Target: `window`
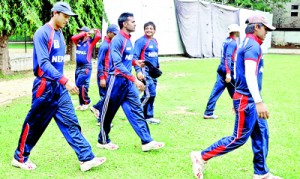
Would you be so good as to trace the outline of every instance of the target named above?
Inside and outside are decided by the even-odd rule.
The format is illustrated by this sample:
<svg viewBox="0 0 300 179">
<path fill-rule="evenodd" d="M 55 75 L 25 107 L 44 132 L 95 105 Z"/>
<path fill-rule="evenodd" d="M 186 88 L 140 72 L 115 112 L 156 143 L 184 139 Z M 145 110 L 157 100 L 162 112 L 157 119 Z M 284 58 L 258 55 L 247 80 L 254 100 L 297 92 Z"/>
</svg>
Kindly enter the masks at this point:
<svg viewBox="0 0 300 179">
<path fill-rule="evenodd" d="M 300 5 L 291 5 L 291 9 L 294 10 L 298 10 L 299 6 Z"/>
<path fill-rule="evenodd" d="M 293 17 L 297 17 L 298 16 L 298 12 L 291 12 L 291 16 Z"/>
</svg>

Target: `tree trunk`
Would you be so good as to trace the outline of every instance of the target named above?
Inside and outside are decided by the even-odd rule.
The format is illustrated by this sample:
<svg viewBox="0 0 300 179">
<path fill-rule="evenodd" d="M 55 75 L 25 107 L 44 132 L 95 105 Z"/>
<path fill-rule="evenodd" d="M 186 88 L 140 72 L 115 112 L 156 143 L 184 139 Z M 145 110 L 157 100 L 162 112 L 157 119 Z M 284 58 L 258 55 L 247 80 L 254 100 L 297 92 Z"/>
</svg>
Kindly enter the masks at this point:
<svg viewBox="0 0 300 179">
<path fill-rule="evenodd" d="M 8 45 L 8 35 L 4 32 L 6 31 L 2 31 L 2 36 L 0 36 L 0 70 L 2 73 L 3 74 L 8 74 L 12 73 L 11 70 L 9 54 Z"/>
<path fill-rule="evenodd" d="M 76 47 L 75 45 L 70 38 L 68 38 L 66 44 L 67 42 L 67 50 L 66 54 L 69 54 L 70 56 L 70 61 L 75 61 L 76 59 Z"/>
</svg>

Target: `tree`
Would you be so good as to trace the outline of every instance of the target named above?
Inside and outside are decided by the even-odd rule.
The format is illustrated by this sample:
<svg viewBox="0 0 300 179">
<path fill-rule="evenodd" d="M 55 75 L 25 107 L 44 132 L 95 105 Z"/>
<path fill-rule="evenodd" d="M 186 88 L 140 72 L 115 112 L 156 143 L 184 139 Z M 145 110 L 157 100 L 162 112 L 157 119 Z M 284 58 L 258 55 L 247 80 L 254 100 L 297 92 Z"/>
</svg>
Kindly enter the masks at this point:
<svg viewBox="0 0 300 179">
<path fill-rule="evenodd" d="M 221 3 L 238 7 L 245 8 L 249 8 L 264 11 L 268 12 L 272 12 L 273 11 L 273 7 L 281 7 L 282 9 L 282 4 L 292 1 L 290 0 L 214 0 L 214 2 L 216 2 Z"/>
<path fill-rule="evenodd" d="M 41 26 L 45 23 L 50 20 L 51 14 L 50 8 L 51 9 L 56 0 L 0 0 L 1 7 L 0 12 L 0 70 L 3 74 L 7 74 L 11 72 L 10 67 L 9 61 L 8 40 L 9 36 L 16 34 L 21 35 L 26 34 L 33 37 L 35 31 Z M 71 6 L 74 12 L 79 15 L 79 16 L 71 20 L 67 27 L 63 29 L 68 44 L 70 44 L 70 37 L 76 32 L 76 28 L 85 25 L 91 27 L 97 28 L 101 28 L 102 19 L 107 21 L 107 17 L 104 11 L 104 6 L 102 0 L 65 0 L 65 2 L 68 2 Z"/>
</svg>

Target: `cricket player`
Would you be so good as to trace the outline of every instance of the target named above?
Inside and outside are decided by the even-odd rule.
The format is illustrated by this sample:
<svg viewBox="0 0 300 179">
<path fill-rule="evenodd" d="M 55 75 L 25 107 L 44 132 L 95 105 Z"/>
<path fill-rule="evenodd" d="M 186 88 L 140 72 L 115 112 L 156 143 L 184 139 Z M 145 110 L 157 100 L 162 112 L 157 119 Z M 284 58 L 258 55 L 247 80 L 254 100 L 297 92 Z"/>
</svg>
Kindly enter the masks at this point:
<svg viewBox="0 0 300 179">
<path fill-rule="evenodd" d="M 107 91 L 100 105 L 100 117 L 101 129 L 99 134 L 97 147 L 110 150 L 114 150 L 118 149 L 118 145 L 112 143 L 109 137 L 109 134 L 111 127 L 110 125 L 119 107 L 122 106 L 124 112 L 128 120 L 138 136 L 140 137 L 142 145 L 142 151 L 146 151 L 158 149 L 164 147 L 164 142 L 157 142 L 153 140 L 150 134 L 149 128 L 143 114 L 142 106 L 139 98 L 139 94 L 138 90 L 143 91 L 145 87 L 144 84 L 132 75 L 132 66 L 138 65 L 143 66 L 143 60 L 133 60 L 134 50 L 130 38 L 130 33 L 135 31 L 135 20 L 132 13 L 122 13 L 118 19 L 118 23 L 121 30 L 112 40 L 110 46 L 110 60 L 111 64 L 107 84 Z"/>
<path fill-rule="evenodd" d="M 92 52 L 98 41 L 100 40 L 101 36 L 100 31 L 97 29 L 93 29 L 91 30 L 87 27 L 82 27 L 81 29 L 77 29 L 81 32 L 79 34 L 72 36 L 71 40 L 73 41 L 76 46 L 76 67 L 75 76 L 76 84 L 79 89 L 79 106 L 75 108 L 77 109 L 75 110 L 81 110 L 83 111 L 87 109 L 91 101 L 89 95 L 88 97 L 88 93 L 90 81 L 92 70 Z M 93 33 L 95 37 L 91 38 L 91 36 Z"/>
<path fill-rule="evenodd" d="M 109 48 L 111 41 L 114 37 L 114 36 L 118 34 L 119 30 L 118 26 L 114 24 L 110 24 L 108 28 L 104 39 L 99 48 L 98 55 L 97 74 L 97 82 L 99 91 L 100 99 L 94 106 L 90 106 L 90 109 L 94 114 L 98 121 L 97 125 L 100 125 L 99 116 L 100 104 L 103 99 L 106 92 L 106 83 L 108 76 L 109 67 L 110 63 L 109 58 Z"/>
<path fill-rule="evenodd" d="M 269 112 L 262 99 L 261 93 L 262 85 L 262 80 L 264 63 L 261 46 L 266 36 L 267 32 L 276 29 L 272 25 L 268 23 L 265 17 L 259 15 L 255 15 L 248 18 L 246 21 L 247 26 L 245 30 L 246 33 L 246 37 L 240 46 L 237 53 L 236 70 L 236 90 L 233 96 L 233 101 L 236 114 L 236 117 L 234 129 L 232 136 L 225 137 L 200 152 L 194 150 L 191 155 L 193 166 L 193 171 L 196 178 L 203 179 L 203 174 L 204 166 L 210 159 L 230 152 L 245 144 L 250 136 L 252 140 L 252 148 L 254 156 L 253 160 L 254 168 L 254 172 L 253 179 L 281 179 L 280 177 L 274 176 L 271 174 L 266 162 L 268 151 L 268 144 L 269 134 L 267 120 L 269 117 Z"/>
<path fill-rule="evenodd" d="M 157 40 L 153 37 L 155 33 L 156 29 L 156 27 L 154 23 L 150 21 L 144 24 L 144 29 L 145 35 L 140 38 L 136 41 L 134 46 L 135 56 L 136 59 L 140 59 L 142 60 L 149 61 L 157 68 L 159 68 L 158 53 L 158 45 Z M 143 106 L 144 116 L 148 124 L 159 124 L 161 120 L 154 118 L 154 102 L 156 95 L 157 78 L 154 78 L 149 75 L 149 70 L 147 66 L 143 68 L 136 66 L 135 69 L 136 70 L 138 79 L 142 81 L 143 79 L 146 83 L 146 85 L 144 93 L 142 97 L 141 98 L 141 102 Z"/>
<path fill-rule="evenodd" d="M 51 20 L 37 30 L 34 36 L 33 63 L 34 74 L 36 77 L 33 83 L 31 108 L 25 119 L 19 140 L 17 150 L 16 148 L 12 162 L 13 166 L 26 170 L 34 170 L 37 166 L 28 159 L 31 151 L 49 124 L 53 117 L 65 138 L 76 154 L 80 163 L 80 167 L 81 171 L 86 171 L 92 168 L 100 165 L 105 162 L 106 157 L 96 158 L 93 153 L 90 145 L 86 139 L 82 135 L 80 126 L 73 107 L 70 96 L 68 92 L 78 94 L 79 92 L 77 86 L 66 77 L 63 75 L 63 71 L 65 52 L 65 40 L 61 29 L 69 22 L 69 18 L 76 15 L 67 3 L 63 2 L 56 2 L 51 10 L 52 14 Z"/>
<path fill-rule="evenodd" d="M 217 101 L 223 92 L 226 87 L 227 89 L 229 94 L 232 99 L 235 89 L 235 82 L 233 77 L 234 73 L 234 64 L 236 56 L 237 47 L 237 43 L 236 40 L 239 36 L 240 27 L 236 24 L 232 24 L 228 26 L 228 31 L 229 37 L 226 38 L 222 48 L 221 55 L 221 62 L 218 68 L 217 73 L 217 79 L 215 83 L 214 87 L 209 98 L 203 118 L 206 119 L 216 119 L 219 117 L 213 113 L 216 105 Z"/>
</svg>

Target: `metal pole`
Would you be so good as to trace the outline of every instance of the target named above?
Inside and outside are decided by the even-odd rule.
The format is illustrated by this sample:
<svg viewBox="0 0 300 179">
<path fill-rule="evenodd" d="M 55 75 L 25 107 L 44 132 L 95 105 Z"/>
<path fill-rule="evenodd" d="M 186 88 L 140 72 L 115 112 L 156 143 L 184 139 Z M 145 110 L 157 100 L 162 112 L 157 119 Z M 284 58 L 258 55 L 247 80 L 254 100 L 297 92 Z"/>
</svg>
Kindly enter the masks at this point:
<svg viewBox="0 0 300 179">
<path fill-rule="evenodd" d="M 27 47 L 26 34 L 26 30 L 25 32 L 25 53 L 27 53 Z"/>
</svg>

